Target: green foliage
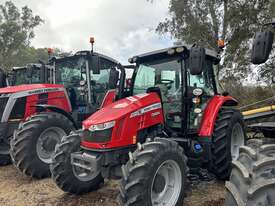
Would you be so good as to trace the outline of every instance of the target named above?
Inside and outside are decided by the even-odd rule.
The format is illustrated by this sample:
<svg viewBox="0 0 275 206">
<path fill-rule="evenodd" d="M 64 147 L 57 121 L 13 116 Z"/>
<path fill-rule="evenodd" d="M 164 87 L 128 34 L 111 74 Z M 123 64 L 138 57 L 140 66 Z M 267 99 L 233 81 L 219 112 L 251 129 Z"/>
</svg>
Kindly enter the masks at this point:
<svg viewBox="0 0 275 206">
<path fill-rule="evenodd" d="M 160 33 L 169 33 L 175 38 L 191 45 L 195 43 L 210 48 L 218 49 L 217 46 L 217 42 L 219 38 L 224 39 L 227 44 L 223 57 L 223 67 L 227 68 L 222 71 L 223 76 L 234 76 L 240 79 L 245 75 L 251 71 L 250 56 L 250 41 L 256 31 L 261 27 L 260 25 L 265 22 L 271 20 L 272 15 L 274 15 L 274 2 L 271 0 L 238 0 L 234 1 L 224 0 L 170 0 L 170 17 L 158 25 L 157 30 Z"/>
<path fill-rule="evenodd" d="M 8 69 L 16 63 L 14 62 L 20 62 L 20 59 L 25 59 L 23 60 L 28 61 L 28 54 L 33 54 L 36 50 L 33 48 L 29 48 L 30 42 L 35 36 L 34 32 L 34 28 L 40 25 L 43 21 L 38 15 L 34 15 L 31 9 L 26 6 L 24 6 L 21 10 L 16 7 L 12 1 L 8 1 L 1 5 L 0 6 L 0 66 L 6 69 Z M 41 55 L 41 50 L 37 52 L 40 53 Z"/>
</svg>

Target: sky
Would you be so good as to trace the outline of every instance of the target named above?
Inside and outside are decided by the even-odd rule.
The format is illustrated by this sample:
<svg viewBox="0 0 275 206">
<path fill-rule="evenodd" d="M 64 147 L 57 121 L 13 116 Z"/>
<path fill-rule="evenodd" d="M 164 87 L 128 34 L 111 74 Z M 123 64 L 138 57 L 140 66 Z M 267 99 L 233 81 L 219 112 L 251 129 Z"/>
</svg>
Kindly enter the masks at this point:
<svg viewBox="0 0 275 206">
<path fill-rule="evenodd" d="M 169 36 L 159 35 L 154 31 L 160 21 L 162 21 L 169 16 L 168 10 L 169 4 L 169 0 L 156 0 L 152 2 L 145 0 L 12 0 L 19 8 L 27 4 L 33 11 L 33 13 L 41 16 L 45 23 L 35 29 L 36 38 L 31 42 L 34 47 L 53 47 L 60 48 L 65 51 L 71 51 L 75 52 L 81 50 L 90 49 L 89 39 L 91 36 L 95 37 L 95 51 L 103 53 L 112 57 L 125 64 L 130 56 L 170 46 L 174 43 Z M 1 4 L 6 0 L 0 0 Z"/>
</svg>

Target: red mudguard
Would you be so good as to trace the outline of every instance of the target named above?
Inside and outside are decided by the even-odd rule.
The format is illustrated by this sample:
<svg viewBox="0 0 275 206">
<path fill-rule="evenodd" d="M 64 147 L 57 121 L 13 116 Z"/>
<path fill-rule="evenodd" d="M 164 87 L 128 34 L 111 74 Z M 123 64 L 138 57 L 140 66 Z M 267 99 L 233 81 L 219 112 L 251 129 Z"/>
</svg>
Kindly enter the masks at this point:
<svg viewBox="0 0 275 206">
<path fill-rule="evenodd" d="M 236 100 L 230 96 L 226 96 L 216 95 L 210 100 L 204 112 L 202 122 L 198 132 L 199 136 L 204 137 L 211 137 L 213 133 L 214 127 L 216 120 L 218 114 L 222 106 L 235 106 L 238 104 L 237 100 Z"/>
</svg>

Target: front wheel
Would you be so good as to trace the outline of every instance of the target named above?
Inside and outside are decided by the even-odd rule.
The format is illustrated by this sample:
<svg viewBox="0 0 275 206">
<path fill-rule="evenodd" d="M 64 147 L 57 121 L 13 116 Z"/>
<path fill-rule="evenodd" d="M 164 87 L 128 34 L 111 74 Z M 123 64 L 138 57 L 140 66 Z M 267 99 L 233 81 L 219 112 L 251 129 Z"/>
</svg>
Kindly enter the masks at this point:
<svg viewBox="0 0 275 206">
<path fill-rule="evenodd" d="M 20 124 L 18 130 L 15 131 L 13 138 L 11 142 L 11 154 L 14 165 L 24 174 L 30 176 L 37 178 L 50 177 L 50 170 L 49 166 L 52 161 L 52 157 L 56 144 L 60 142 L 62 137 L 70 133 L 74 128 L 72 122 L 67 118 L 63 115 L 58 113 L 52 112 L 45 112 L 30 117 L 26 122 Z"/>
<path fill-rule="evenodd" d="M 80 168 L 72 164 L 71 163 L 71 155 L 76 152 L 80 152 L 80 139 L 81 139 L 79 135 L 75 133 L 71 133 L 69 136 L 65 136 L 61 141 L 56 147 L 54 156 L 53 157 L 53 161 L 50 168 L 51 168 L 52 177 L 55 182 L 59 188 L 66 192 L 77 194 L 83 194 L 94 190 L 99 189 L 100 185 L 104 183 L 104 180 L 101 174 L 95 174 L 88 169 Z"/>
<path fill-rule="evenodd" d="M 122 166 L 123 177 L 120 186 L 120 190 L 119 201 L 121 205 L 134 206 L 142 205 L 151 206 L 182 206 L 185 194 L 185 190 L 187 183 L 187 175 L 188 171 L 187 164 L 187 159 L 182 148 L 175 142 L 167 139 L 157 138 L 154 141 L 139 145 L 137 150 L 129 155 L 130 158 L 126 165 Z"/>
</svg>

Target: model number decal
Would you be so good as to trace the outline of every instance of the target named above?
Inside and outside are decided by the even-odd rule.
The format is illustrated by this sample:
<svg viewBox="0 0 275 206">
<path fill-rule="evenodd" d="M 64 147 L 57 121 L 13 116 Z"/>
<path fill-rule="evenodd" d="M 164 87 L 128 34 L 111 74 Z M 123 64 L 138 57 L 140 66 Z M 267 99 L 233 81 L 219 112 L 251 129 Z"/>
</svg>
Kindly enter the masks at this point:
<svg viewBox="0 0 275 206">
<path fill-rule="evenodd" d="M 141 115 L 151 111 L 154 110 L 162 108 L 162 107 L 161 103 L 157 103 L 153 104 L 138 110 L 132 113 L 131 112 L 130 118 L 134 118 L 133 117 Z"/>
<path fill-rule="evenodd" d="M 34 94 L 43 93 L 50 92 L 59 91 L 59 88 L 48 88 L 44 89 L 41 89 L 30 91 L 29 90 L 28 94 Z"/>
</svg>

